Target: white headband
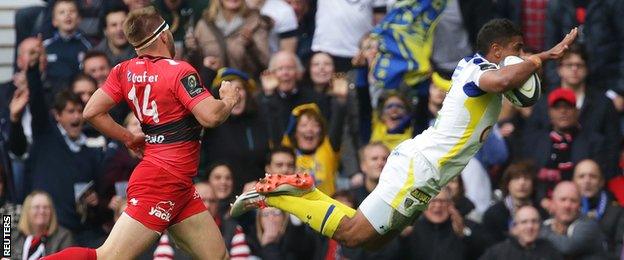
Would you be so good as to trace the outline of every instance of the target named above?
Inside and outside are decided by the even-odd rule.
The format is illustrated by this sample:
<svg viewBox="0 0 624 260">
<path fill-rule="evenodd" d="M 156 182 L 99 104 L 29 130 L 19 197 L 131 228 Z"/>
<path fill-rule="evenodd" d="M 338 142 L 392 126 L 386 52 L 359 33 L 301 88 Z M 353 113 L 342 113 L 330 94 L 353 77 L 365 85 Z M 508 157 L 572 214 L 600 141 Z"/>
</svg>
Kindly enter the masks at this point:
<svg viewBox="0 0 624 260">
<path fill-rule="evenodd" d="M 134 46 L 136 51 L 142 50 L 143 49 L 149 46 L 161 35 L 163 31 L 169 29 L 169 28 L 168 24 L 164 21 L 163 22 L 152 34 L 135 46 Z"/>
</svg>

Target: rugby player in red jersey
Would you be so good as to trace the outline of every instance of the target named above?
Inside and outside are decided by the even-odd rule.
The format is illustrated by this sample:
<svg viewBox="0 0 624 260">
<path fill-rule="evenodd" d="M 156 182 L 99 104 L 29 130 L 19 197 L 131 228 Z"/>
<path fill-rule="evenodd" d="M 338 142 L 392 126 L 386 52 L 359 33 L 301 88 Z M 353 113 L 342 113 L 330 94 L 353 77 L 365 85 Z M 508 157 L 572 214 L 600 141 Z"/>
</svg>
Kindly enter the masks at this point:
<svg viewBox="0 0 624 260">
<path fill-rule="evenodd" d="M 97 249 L 72 247 L 46 258 L 47 259 L 134 259 L 155 242 L 166 228 L 175 242 L 196 259 L 222 259 L 228 256 L 219 230 L 193 186 L 192 177 L 196 174 L 199 156 L 201 127 L 215 127 L 225 120 L 240 98 L 238 91 L 228 82 L 223 82 L 219 90 L 221 99 L 216 99 L 203 87 L 196 71 L 186 62 L 173 60 L 174 54 L 173 38 L 168 26 L 152 7 L 132 11 L 124 24 L 124 31 L 129 41 L 136 49 L 138 57 L 121 63 L 114 67 L 103 86 L 95 92 L 84 109 L 84 117 L 101 132 L 109 137 L 122 141 L 130 148 L 138 152 L 144 151 L 143 159 L 132 173 L 127 190 L 127 208 L 115 225 L 104 244 Z M 127 102 L 141 123 L 143 134 L 132 133 L 114 122 L 107 112 L 118 103 L 123 101 Z"/>
</svg>

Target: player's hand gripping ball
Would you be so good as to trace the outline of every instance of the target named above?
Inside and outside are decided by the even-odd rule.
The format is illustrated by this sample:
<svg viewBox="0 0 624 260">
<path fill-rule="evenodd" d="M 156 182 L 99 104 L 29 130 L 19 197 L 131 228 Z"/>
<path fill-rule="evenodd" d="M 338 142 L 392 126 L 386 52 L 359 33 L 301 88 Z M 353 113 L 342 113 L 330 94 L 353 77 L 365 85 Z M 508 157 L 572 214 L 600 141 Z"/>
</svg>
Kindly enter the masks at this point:
<svg viewBox="0 0 624 260">
<path fill-rule="evenodd" d="M 521 86 L 507 91 L 503 93 L 506 99 L 510 101 L 514 105 L 520 107 L 528 107 L 534 105 L 539 100 L 541 93 L 541 83 L 537 74 L 535 73 L 529 77 L 529 79 Z M 507 56 L 501 63 L 501 67 L 515 64 L 525 61 L 521 58 L 516 56 Z"/>
</svg>

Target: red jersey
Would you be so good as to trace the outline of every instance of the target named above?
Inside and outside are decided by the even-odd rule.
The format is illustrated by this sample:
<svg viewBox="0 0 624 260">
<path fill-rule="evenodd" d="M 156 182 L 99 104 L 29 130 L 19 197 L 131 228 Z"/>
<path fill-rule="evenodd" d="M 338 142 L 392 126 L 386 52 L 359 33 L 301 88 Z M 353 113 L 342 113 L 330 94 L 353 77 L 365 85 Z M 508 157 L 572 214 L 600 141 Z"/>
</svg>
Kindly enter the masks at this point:
<svg viewBox="0 0 624 260">
<path fill-rule="evenodd" d="M 117 103 L 124 99 L 141 123 L 142 129 L 146 136 L 146 145 L 143 159 L 161 167 L 176 176 L 186 179 L 196 174 L 199 158 L 201 125 L 197 122 L 191 111 L 194 106 L 211 95 L 202 85 L 196 70 L 186 62 L 160 57 L 142 56 L 128 60 L 117 65 L 112 69 L 102 89 Z"/>
</svg>

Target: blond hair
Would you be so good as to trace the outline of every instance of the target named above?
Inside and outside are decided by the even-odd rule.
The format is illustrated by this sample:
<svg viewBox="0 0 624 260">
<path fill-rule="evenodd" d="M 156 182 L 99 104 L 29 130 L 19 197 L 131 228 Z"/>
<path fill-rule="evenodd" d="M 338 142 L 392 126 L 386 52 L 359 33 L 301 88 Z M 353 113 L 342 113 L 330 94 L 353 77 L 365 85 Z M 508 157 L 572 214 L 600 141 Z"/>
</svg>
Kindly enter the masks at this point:
<svg viewBox="0 0 624 260">
<path fill-rule="evenodd" d="M 217 19 L 218 14 L 223 12 L 223 9 L 222 0 L 214 0 L 210 2 L 210 4 L 209 8 L 205 9 L 202 15 L 204 19 L 208 22 L 213 22 Z M 248 15 L 250 10 L 247 6 L 246 1 L 243 0 L 240 8 L 237 13 L 245 17 Z"/>
<path fill-rule="evenodd" d="M 126 37 L 131 45 L 135 46 L 143 41 L 153 33 L 164 21 L 164 20 L 158 13 L 153 6 L 143 8 L 134 10 L 129 13 L 123 25 L 123 30 Z"/>
<path fill-rule="evenodd" d="M 32 192 L 25 198 L 22 209 L 22 213 L 18 223 L 18 230 L 26 235 L 34 235 L 30 223 L 31 222 L 29 213 L 31 209 L 32 205 L 32 201 L 36 195 L 40 195 L 44 196 L 48 202 L 50 206 L 50 210 L 51 214 L 50 220 L 48 224 L 47 234 L 53 234 L 58 228 L 58 224 L 57 217 L 53 202 L 51 196 L 47 192 L 40 190 L 36 190 Z"/>
</svg>

